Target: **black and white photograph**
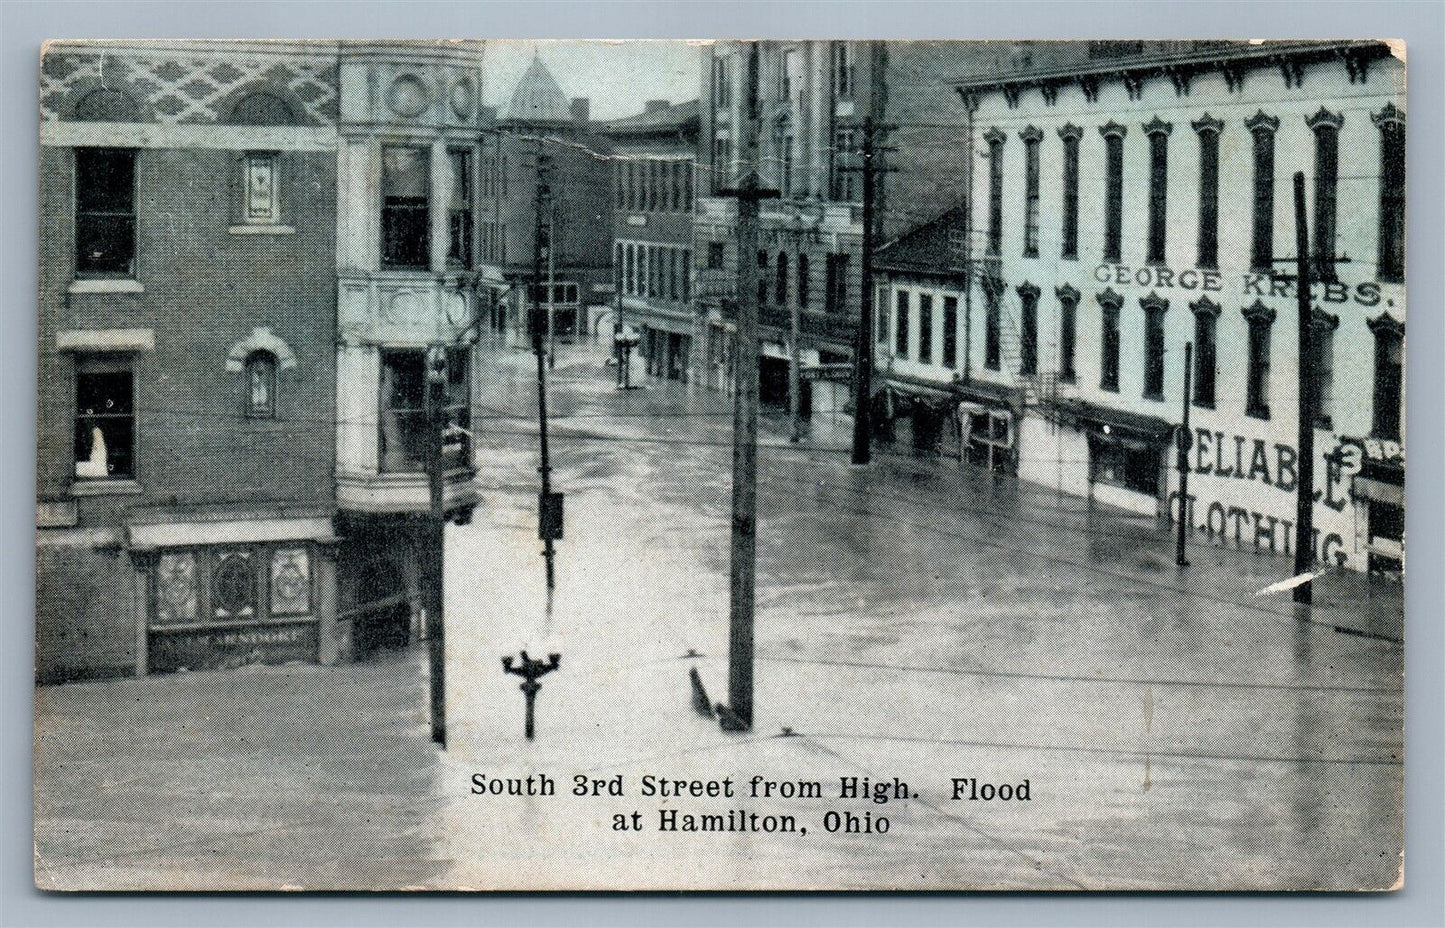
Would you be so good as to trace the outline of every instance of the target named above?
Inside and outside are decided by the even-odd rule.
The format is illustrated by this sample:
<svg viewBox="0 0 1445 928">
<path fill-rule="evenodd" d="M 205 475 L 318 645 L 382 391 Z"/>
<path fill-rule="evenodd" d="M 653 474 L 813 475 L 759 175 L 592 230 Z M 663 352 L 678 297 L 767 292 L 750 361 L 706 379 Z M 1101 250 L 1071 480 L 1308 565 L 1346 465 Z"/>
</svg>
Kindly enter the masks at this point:
<svg viewBox="0 0 1445 928">
<path fill-rule="evenodd" d="M 1406 43 L 1395 38 L 1134 40 L 715 39 L 686 40 L 54 40 L 37 49 L 40 213 L 35 475 L 34 885 L 44 891 L 784 891 L 899 890 L 1398 891 L 1405 883 Z"/>
</svg>

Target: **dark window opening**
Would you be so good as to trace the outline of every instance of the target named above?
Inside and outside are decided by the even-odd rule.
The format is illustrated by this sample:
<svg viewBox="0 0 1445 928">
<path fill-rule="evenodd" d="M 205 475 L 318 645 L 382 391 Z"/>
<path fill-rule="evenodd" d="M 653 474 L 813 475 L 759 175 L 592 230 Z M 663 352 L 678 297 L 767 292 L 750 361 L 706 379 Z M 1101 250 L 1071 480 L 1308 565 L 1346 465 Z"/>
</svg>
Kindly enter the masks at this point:
<svg viewBox="0 0 1445 928">
<path fill-rule="evenodd" d="M 1216 340 L 1217 314 L 1196 309 L 1194 323 L 1194 339 L 1193 404 L 1203 408 L 1214 408 L 1216 400 Z"/>
<path fill-rule="evenodd" d="M 1254 165 L 1253 227 L 1251 257 L 1251 267 L 1257 271 L 1268 272 L 1272 270 L 1273 256 L 1274 186 L 1274 132 L 1267 128 L 1256 128 L 1253 133 Z"/>
<path fill-rule="evenodd" d="M 780 306 L 788 306 L 788 288 L 789 260 L 786 252 L 779 252 L 776 262 L 775 271 L 775 302 Z"/>
<path fill-rule="evenodd" d="M 988 246 L 988 255 L 999 256 L 1002 250 L 1003 172 L 1003 142 L 997 139 L 989 143 L 989 170 L 990 176 Z"/>
<path fill-rule="evenodd" d="M 1106 186 L 1104 239 L 1104 260 L 1110 262 L 1120 262 L 1122 252 L 1123 174 L 1123 136 L 1114 132 L 1105 136 Z"/>
<path fill-rule="evenodd" d="M 725 262 L 725 243 L 721 242 L 709 242 L 707 253 L 707 269 L 712 270 L 723 269 Z"/>
<path fill-rule="evenodd" d="M 76 272 L 78 276 L 109 277 L 133 277 L 135 270 L 135 180 L 136 152 L 130 149 L 82 148 L 75 152 L 76 169 L 75 190 Z"/>
<path fill-rule="evenodd" d="M 933 364 L 933 299 L 931 295 L 925 294 L 919 294 L 919 323 L 918 330 L 919 344 L 917 360 L 922 364 Z"/>
<path fill-rule="evenodd" d="M 381 473 L 421 472 L 425 467 L 427 458 L 427 414 L 425 406 L 426 374 L 426 358 L 424 349 L 383 350 L 381 357 L 381 399 L 379 432 Z"/>
<path fill-rule="evenodd" d="M 807 309 L 809 302 L 809 261 L 806 253 L 799 253 L 797 264 L 797 301 L 800 308 Z"/>
<path fill-rule="evenodd" d="M 1378 273 L 1381 280 L 1395 282 L 1403 281 L 1405 270 L 1405 126 L 1403 122 L 1391 120 L 1381 123 L 1379 216 Z"/>
<path fill-rule="evenodd" d="M 1067 383 L 1073 383 L 1076 379 L 1075 357 L 1076 353 L 1076 325 L 1077 301 L 1072 298 L 1060 298 L 1060 379 Z"/>
<path fill-rule="evenodd" d="M 1200 152 L 1200 191 L 1197 263 L 1200 267 L 1213 268 L 1218 267 L 1218 215 L 1219 147 L 1219 133 L 1213 129 L 1199 132 Z"/>
<path fill-rule="evenodd" d="M 382 151 L 382 264 L 396 268 L 426 268 L 430 266 L 429 156 L 426 149 L 418 147 L 384 147 Z"/>
<path fill-rule="evenodd" d="M 471 268 L 472 262 L 473 215 L 472 210 L 472 151 L 465 149 L 448 149 L 448 155 L 452 177 L 448 215 L 449 235 L 448 264 L 462 268 Z"/>
<path fill-rule="evenodd" d="M 274 418 L 276 411 L 276 358 L 267 351 L 258 351 L 251 354 L 245 364 L 246 399 L 245 408 L 247 416 L 259 418 Z"/>
<path fill-rule="evenodd" d="M 1040 160 L 1040 141 L 1036 138 L 1027 138 L 1025 142 L 1025 227 L 1023 257 L 1037 257 L 1039 252 Z"/>
<path fill-rule="evenodd" d="M 990 289 L 985 291 L 985 367 L 991 370 L 999 370 L 1001 365 L 1000 326 L 1000 294 Z"/>
<path fill-rule="evenodd" d="M 1100 389 L 1117 393 L 1119 389 L 1120 345 L 1119 318 L 1121 309 L 1117 304 L 1107 303 L 1102 305 L 1101 334 L 1101 370 Z"/>
<path fill-rule="evenodd" d="M 1020 355 L 1019 373 L 1023 376 L 1034 376 L 1037 372 L 1038 342 L 1037 307 L 1038 294 L 1031 290 L 1021 292 Z"/>
<path fill-rule="evenodd" d="M 1268 419 L 1270 415 L 1269 405 L 1271 320 L 1259 315 L 1248 320 L 1248 358 L 1246 414 L 1257 418 Z"/>
<path fill-rule="evenodd" d="M 1403 375 L 1403 337 L 1391 329 L 1377 328 L 1375 335 L 1375 345 L 1372 436 L 1379 438 L 1398 440 L 1400 435 Z"/>
<path fill-rule="evenodd" d="M 900 289 L 896 294 L 895 353 L 901 357 L 907 357 L 909 351 L 910 331 L 909 326 L 911 309 L 910 304 L 910 293 Z"/>
<path fill-rule="evenodd" d="M 1335 280 L 1335 251 L 1338 175 L 1338 126 L 1325 122 L 1317 125 L 1315 131 L 1314 226 L 1313 250 L 1316 273 L 1321 280 L 1330 281 Z"/>
<path fill-rule="evenodd" d="M 1063 169 L 1062 236 L 1061 257 L 1073 259 L 1078 257 L 1079 160 L 1079 139 L 1073 135 L 1063 138 Z"/>
<path fill-rule="evenodd" d="M 943 309 L 942 354 L 941 364 L 947 368 L 954 368 L 957 363 L 957 297 L 944 296 L 942 300 Z"/>
<path fill-rule="evenodd" d="M 1147 261 L 1151 263 L 1164 263 L 1166 258 L 1168 160 L 1168 132 L 1154 131 L 1149 134 L 1150 154 L 1150 197 L 1149 201 Z"/>
<path fill-rule="evenodd" d="M 134 448 L 135 432 L 134 380 L 132 361 L 128 356 L 97 355 L 78 358 L 76 362 L 76 400 L 74 458 L 74 472 L 77 479 L 129 479 L 135 476 Z"/>
<path fill-rule="evenodd" d="M 1160 482 L 1160 464 L 1161 456 L 1158 449 L 1140 442 L 1112 440 L 1101 436 L 1090 436 L 1091 477 L 1093 481 L 1116 486 L 1132 491 L 1152 496 L 1158 496 Z"/>
<path fill-rule="evenodd" d="M 1153 306 L 1145 309 L 1145 363 L 1143 396 L 1148 399 L 1163 400 L 1165 351 L 1164 308 Z"/>
</svg>

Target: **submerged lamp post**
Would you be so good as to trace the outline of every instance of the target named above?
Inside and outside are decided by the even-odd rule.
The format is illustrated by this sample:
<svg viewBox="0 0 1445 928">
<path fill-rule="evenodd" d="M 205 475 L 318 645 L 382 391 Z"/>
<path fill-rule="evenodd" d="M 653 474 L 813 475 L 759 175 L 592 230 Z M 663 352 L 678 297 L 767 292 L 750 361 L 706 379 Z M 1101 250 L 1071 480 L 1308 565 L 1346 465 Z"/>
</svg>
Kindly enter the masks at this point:
<svg viewBox="0 0 1445 928">
<path fill-rule="evenodd" d="M 514 666 L 514 659 L 509 656 L 501 658 L 504 672 L 524 677 L 519 687 L 525 696 L 525 737 L 530 740 L 534 738 L 534 709 L 536 696 L 541 687 L 538 678 L 560 668 L 560 653 L 549 653 L 547 661 L 530 658 L 524 649 L 520 653 L 520 666 Z"/>
</svg>

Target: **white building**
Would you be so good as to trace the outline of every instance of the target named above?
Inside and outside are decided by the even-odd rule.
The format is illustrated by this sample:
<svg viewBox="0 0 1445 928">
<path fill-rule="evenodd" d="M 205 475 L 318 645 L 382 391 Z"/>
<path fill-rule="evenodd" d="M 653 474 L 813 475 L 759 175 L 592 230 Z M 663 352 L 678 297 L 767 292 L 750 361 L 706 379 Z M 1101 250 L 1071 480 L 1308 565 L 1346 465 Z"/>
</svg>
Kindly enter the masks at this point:
<svg viewBox="0 0 1445 928">
<path fill-rule="evenodd" d="M 1039 43 L 1013 71 L 958 83 L 959 106 L 973 115 L 965 145 L 973 149 L 971 208 L 922 227 L 880 253 L 879 363 L 895 392 L 927 396 L 950 416 L 972 459 L 1071 494 L 1171 520 L 1179 513 L 1174 436 L 1183 414 L 1184 344 L 1194 344 L 1189 493 L 1184 513 L 1195 533 L 1211 542 L 1285 553 L 1293 546 L 1297 478 L 1298 327 L 1295 292 L 1293 175 L 1304 172 L 1313 268 L 1320 407 L 1314 438 L 1316 557 L 1334 567 L 1398 569 L 1403 555 L 1404 64 L 1383 42 L 1200 43 Z"/>
</svg>

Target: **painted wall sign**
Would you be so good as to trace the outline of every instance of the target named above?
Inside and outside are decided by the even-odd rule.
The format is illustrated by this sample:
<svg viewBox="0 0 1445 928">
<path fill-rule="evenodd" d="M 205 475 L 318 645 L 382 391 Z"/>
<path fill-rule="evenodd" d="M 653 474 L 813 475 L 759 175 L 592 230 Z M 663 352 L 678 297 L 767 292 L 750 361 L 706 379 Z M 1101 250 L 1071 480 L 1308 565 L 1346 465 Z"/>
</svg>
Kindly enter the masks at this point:
<svg viewBox="0 0 1445 928">
<path fill-rule="evenodd" d="M 1177 269 L 1164 265 L 1133 266 L 1124 264 L 1102 263 L 1094 268 L 1093 277 L 1096 282 L 1112 286 L 1133 286 L 1161 290 L 1221 292 L 1230 279 L 1215 269 L 1195 268 Z M 1311 297 L 1316 302 L 1330 304 L 1355 303 L 1370 308 L 1381 302 L 1381 284 L 1372 280 L 1351 285 L 1339 282 L 1315 282 L 1311 287 Z M 1295 298 L 1295 284 L 1291 278 L 1251 272 L 1240 275 L 1238 280 L 1241 296 Z"/>
<path fill-rule="evenodd" d="M 224 669 L 259 663 L 276 664 L 294 660 L 313 662 L 317 660 L 318 632 L 314 620 L 292 624 L 229 628 L 208 628 L 171 631 L 152 629 L 149 638 L 148 662 L 152 670 L 159 671 Z"/>
</svg>

